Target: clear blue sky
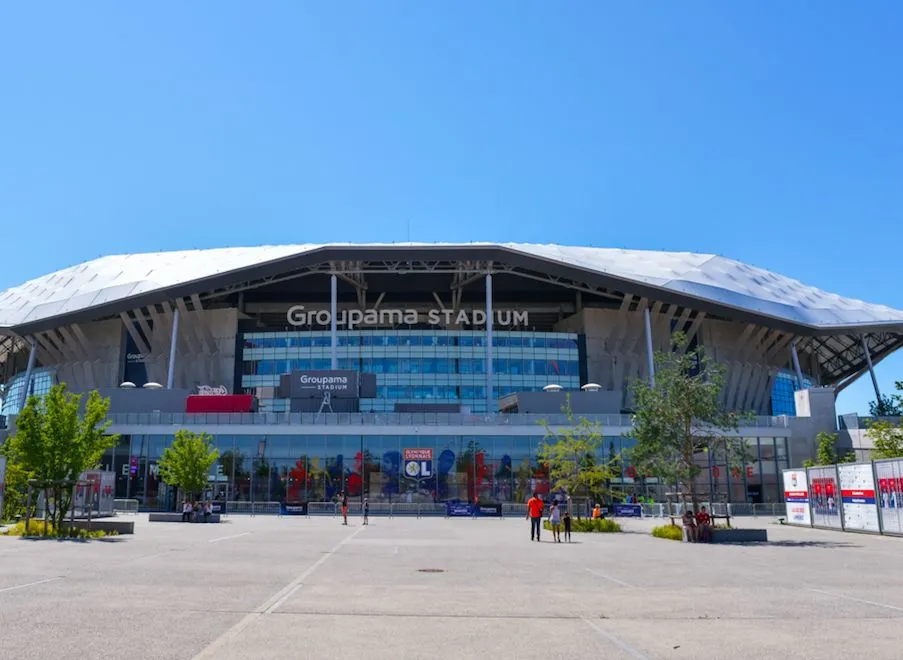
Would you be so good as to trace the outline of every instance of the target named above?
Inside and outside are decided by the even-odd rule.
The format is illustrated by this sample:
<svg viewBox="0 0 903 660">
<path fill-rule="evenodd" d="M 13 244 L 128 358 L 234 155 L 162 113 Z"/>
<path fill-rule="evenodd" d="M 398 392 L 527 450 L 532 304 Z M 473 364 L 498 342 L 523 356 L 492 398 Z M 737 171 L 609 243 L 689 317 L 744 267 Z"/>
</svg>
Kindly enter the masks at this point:
<svg viewBox="0 0 903 660">
<path fill-rule="evenodd" d="M 525 1 L 379 2 L 6 3 L 0 13 L 0 288 L 107 253 L 270 243 L 350 241 L 528 241 L 715 252 L 783 273 L 831 291 L 903 308 L 899 271 L 903 225 L 903 85 L 903 6 L 898 2 L 766 2 L 554 3 Z M 843 394 L 838 409 L 864 411 L 872 393 L 867 377 Z M 877 368 L 885 391 L 903 374 L 903 356 L 891 357 Z"/>
</svg>

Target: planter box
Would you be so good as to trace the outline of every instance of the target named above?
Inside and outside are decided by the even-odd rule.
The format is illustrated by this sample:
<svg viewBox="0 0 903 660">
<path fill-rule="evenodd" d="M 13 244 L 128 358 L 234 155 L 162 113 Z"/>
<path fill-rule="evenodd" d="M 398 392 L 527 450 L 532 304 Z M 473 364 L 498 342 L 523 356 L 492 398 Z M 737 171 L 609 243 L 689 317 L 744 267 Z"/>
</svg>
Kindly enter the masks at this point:
<svg viewBox="0 0 903 660">
<path fill-rule="evenodd" d="M 109 518 L 104 518 L 100 519 L 92 519 L 89 524 L 86 519 L 78 520 L 77 518 L 71 526 L 79 529 L 109 532 L 115 531 L 121 535 L 130 535 L 134 534 L 134 521 L 120 520 Z"/>
<path fill-rule="evenodd" d="M 158 513 L 149 513 L 149 522 L 169 522 L 182 523 L 182 513 L 172 513 L 158 512 Z M 219 523 L 221 518 L 220 514 L 215 513 L 210 515 L 207 521 L 209 523 Z M 203 524 L 204 522 L 203 516 L 199 516 L 196 522 Z"/>
<path fill-rule="evenodd" d="M 767 529 L 713 529 L 712 543 L 750 543 L 767 542 Z"/>
</svg>

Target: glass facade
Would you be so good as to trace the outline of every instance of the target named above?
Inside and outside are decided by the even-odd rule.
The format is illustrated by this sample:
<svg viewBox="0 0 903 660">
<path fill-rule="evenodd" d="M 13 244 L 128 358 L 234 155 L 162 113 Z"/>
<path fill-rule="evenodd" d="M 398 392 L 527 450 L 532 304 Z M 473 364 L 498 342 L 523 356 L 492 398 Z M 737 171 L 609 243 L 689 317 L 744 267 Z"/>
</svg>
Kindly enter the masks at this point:
<svg viewBox="0 0 903 660">
<path fill-rule="evenodd" d="M 786 371 L 781 371 L 776 375 L 771 394 L 772 415 L 783 415 L 796 416 L 796 411 L 794 394 L 798 387 L 796 375 L 794 372 Z M 808 389 L 814 385 L 812 379 L 803 375 L 804 389 Z"/>
<path fill-rule="evenodd" d="M 377 399 L 361 400 L 361 412 L 393 411 L 395 403 L 454 403 L 469 407 L 472 412 L 486 412 L 486 337 L 483 331 L 440 331 L 392 330 L 388 331 L 340 331 L 337 337 L 338 368 L 374 373 L 377 379 Z M 538 391 L 551 382 L 568 389 L 580 387 L 580 359 L 577 334 L 532 332 L 495 332 L 493 336 L 493 385 L 496 398 L 515 391 Z M 247 393 L 253 393 L 257 387 L 278 385 L 279 375 L 296 370 L 329 370 L 331 363 L 331 340 L 329 332 L 301 332 L 245 333 L 242 338 L 241 359 L 241 387 Z M 261 411 L 279 412 L 287 410 L 288 401 L 279 399 L 264 399 L 259 402 Z"/>
<path fill-rule="evenodd" d="M 213 439 L 220 456 L 210 475 L 210 497 L 241 502 L 329 501 L 344 488 L 352 498 L 368 497 L 371 502 L 426 503 L 461 501 L 524 502 L 533 491 L 552 496 L 547 469 L 535 459 L 544 437 L 541 431 L 535 435 L 466 435 L 464 428 L 461 435 L 216 435 Z M 748 459 L 744 466 L 728 466 L 724 455 L 715 451 L 697 483 L 700 498 L 720 502 L 781 502 L 779 479 L 781 470 L 788 467 L 786 438 L 747 437 Z M 176 494 L 159 479 L 157 464 L 164 448 L 172 442 L 172 435 L 123 435 L 118 446 L 103 458 L 103 467 L 117 472 L 116 497 L 138 499 L 144 508 L 171 508 Z M 620 459 L 622 475 L 609 485 L 622 493 L 664 501 L 674 487 L 639 475 L 629 460 L 630 441 L 621 436 L 605 437 L 598 460 Z M 404 467 L 405 449 L 429 449 L 432 457 L 427 476 L 410 477 Z"/>
<path fill-rule="evenodd" d="M 2 404 L 0 408 L 0 415 L 13 415 L 19 413 L 19 407 L 22 402 L 22 391 L 24 387 L 26 373 L 22 372 L 11 379 L 3 393 Z M 52 368 L 34 368 L 32 380 L 28 395 L 42 395 L 48 392 L 56 380 L 56 371 Z"/>
</svg>

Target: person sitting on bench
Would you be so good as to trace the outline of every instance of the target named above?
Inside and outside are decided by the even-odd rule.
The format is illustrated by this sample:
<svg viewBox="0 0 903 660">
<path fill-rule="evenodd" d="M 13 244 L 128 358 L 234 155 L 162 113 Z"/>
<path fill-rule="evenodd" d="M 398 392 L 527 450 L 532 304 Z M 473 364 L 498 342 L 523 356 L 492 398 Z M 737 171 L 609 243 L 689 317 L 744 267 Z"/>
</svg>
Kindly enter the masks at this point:
<svg viewBox="0 0 903 660">
<path fill-rule="evenodd" d="M 697 540 L 697 531 L 696 520 L 691 510 L 687 509 L 682 516 L 682 521 L 683 525 L 686 530 L 686 537 L 688 542 L 695 543 Z"/>
<path fill-rule="evenodd" d="M 696 517 L 698 540 L 705 543 L 711 542 L 712 538 L 712 521 L 711 517 L 708 513 L 705 506 L 702 506 Z"/>
</svg>

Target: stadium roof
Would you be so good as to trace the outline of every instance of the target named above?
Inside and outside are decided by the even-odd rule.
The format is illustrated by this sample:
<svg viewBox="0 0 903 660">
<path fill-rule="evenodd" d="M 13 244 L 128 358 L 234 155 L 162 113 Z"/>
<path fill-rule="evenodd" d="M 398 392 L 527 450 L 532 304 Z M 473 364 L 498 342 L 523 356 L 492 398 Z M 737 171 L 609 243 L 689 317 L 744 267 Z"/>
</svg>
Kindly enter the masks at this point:
<svg viewBox="0 0 903 660">
<path fill-rule="evenodd" d="M 903 311 L 832 294 L 784 276 L 716 255 L 533 244 L 407 244 L 350 244 L 265 246 L 119 255 L 103 257 L 40 277 L 0 293 L 0 328 L 20 334 L 49 328 L 71 320 L 103 317 L 146 304 L 199 293 L 238 282 L 274 276 L 300 266 L 337 260 L 412 259 L 489 260 L 529 265 L 536 271 L 566 272 L 585 280 L 602 280 L 610 288 L 698 308 L 712 308 L 729 318 L 738 312 L 760 318 L 760 322 L 794 326 L 801 334 L 828 334 L 868 330 L 903 331 Z"/>
</svg>

